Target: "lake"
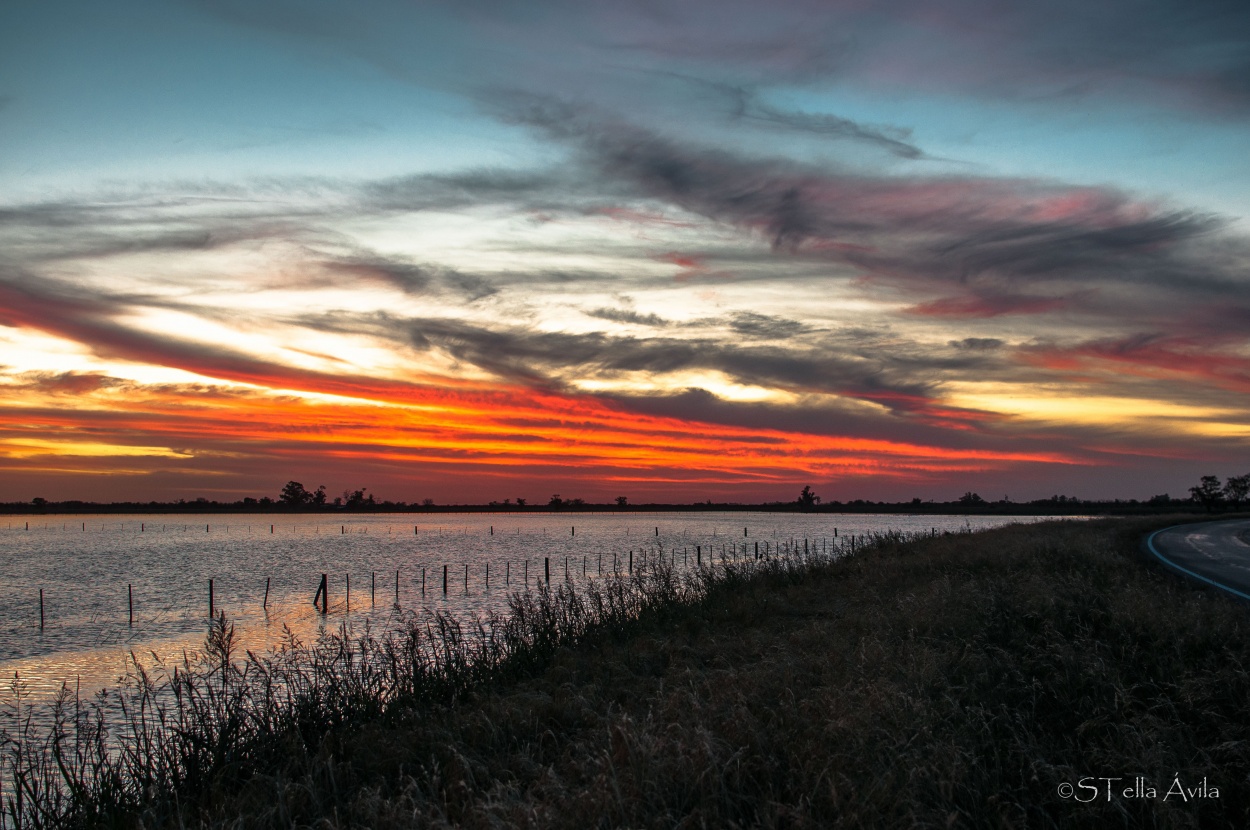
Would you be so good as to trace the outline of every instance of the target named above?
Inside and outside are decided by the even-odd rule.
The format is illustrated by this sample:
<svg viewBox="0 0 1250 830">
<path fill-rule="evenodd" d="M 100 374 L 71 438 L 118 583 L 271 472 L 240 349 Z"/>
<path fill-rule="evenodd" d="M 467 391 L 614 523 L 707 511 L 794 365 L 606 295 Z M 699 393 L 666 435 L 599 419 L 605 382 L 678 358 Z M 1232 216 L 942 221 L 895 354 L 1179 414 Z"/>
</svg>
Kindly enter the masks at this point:
<svg viewBox="0 0 1250 830">
<path fill-rule="evenodd" d="M 208 625 L 210 579 L 214 611 L 226 613 L 247 649 L 266 650 L 281 641 L 287 628 L 305 642 L 344 621 L 378 630 L 396 624 L 398 614 L 440 609 L 471 616 L 505 609 L 508 593 L 535 586 L 548 563 L 552 580 L 591 580 L 615 567 L 626 571 L 631 551 L 636 562 L 661 555 L 681 567 L 694 567 L 696 556 L 753 556 L 755 543 L 770 552 L 791 542 L 825 552 L 853 537 L 892 530 L 910 533 L 979 530 L 1013 522 L 1040 522 L 1041 517 L 934 516 L 709 512 L 672 513 L 557 513 L 535 512 L 485 514 L 133 515 L 15 516 L 0 518 L 0 558 L 5 571 L 0 587 L 0 668 L 7 683 L 17 674 L 34 701 L 48 698 L 65 682 L 80 685 L 83 695 L 111 685 L 125 672 L 129 653 L 172 659 L 201 646 Z M 311 605 L 323 573 L 327 575 L 330 608 L 324 616 Z M 40 622 L 40 589 L 43 593 L 43 626 Z"/>
</svg>

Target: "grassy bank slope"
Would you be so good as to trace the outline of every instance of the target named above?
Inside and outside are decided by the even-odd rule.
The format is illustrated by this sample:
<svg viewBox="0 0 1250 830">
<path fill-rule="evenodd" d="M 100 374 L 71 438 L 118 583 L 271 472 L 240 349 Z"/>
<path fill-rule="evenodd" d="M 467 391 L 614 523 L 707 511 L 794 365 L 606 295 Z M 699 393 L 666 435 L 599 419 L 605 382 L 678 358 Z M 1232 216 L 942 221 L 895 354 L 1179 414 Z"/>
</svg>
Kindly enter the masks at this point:
<svg viewBox="0 0 1250 830">
<path fill-rule="evenodd" d="M 686 827 L 979 826 L 1247 826 L 1250 822 L 1250 652 L 1245 607 L 1191 587 L 1151 566 L 1137 550 L 1142 532 L 1160 522 L 1102 520 L 1015 527 L 895 545 L 831 565 L 775 572 L 718 588 L 699 606 L 651 611 L 628 635 L 561 650 L 529 676 L 401 716 L 336 728 L 310 750 L 292 745 L 286 766 L 181 806 L 189 823 L 250 826 Z M 1060 784 L 1121 777 L 1108 801 L 1104 781 L 1093 804 L 1059 796 Z M 1177 776 L 1190 791 L 1205 779 L 1219 797 L 1163 797 Z M 1123 797 L 1138 775 L 1157 790 L 1155 799 Z M 147 824 L 174 821 L 168 803 L 147 814 Z"/>
</svg>

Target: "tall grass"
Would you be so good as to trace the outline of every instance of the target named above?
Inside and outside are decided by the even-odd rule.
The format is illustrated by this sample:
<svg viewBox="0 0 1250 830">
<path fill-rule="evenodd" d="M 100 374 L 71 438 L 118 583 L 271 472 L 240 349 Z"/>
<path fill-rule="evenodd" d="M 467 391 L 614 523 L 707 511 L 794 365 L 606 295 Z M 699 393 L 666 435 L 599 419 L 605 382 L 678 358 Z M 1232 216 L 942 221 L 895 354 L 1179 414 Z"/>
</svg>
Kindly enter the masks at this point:
<svg viewBox="0 0 1250 830">
<path fill-rule="evenodd" d="M 122 687 L 85 702 L 65 686 L 52 705 L 52 729 L 38 729 L 19 682 L 12 681 L 4 726 L 0 727 L 0 790 L 4 800 L 0 828 L 183 824 L 261 772 L 271 775 L 320 750 L 327 736 L 344 728 L 369 723 L 386 724 L 536 672 L 560 649 L 605 638 L 622 638 L 643 621 L 652 625 L 677 609 L 700 603 L 764 570 L 797 572 L 815 559 L 795 554 L 681 571 L 662 555 L 626 576 L 614 575 L 575 586 L 571 581 L 509 596 L 507 612 L 467 621 L 443 612 L 410 615 L 401 628 L 380 634 L 352 630 L 346 623 L 306 645 L 288 630 L 283 645 L 268 653 L 239 653 L 234 628 L 224 614 L 212 621 L 203 649 L 173 666 L 158 661 L 148 668 L 132 655 L 131 669 Z"/>
</svg>

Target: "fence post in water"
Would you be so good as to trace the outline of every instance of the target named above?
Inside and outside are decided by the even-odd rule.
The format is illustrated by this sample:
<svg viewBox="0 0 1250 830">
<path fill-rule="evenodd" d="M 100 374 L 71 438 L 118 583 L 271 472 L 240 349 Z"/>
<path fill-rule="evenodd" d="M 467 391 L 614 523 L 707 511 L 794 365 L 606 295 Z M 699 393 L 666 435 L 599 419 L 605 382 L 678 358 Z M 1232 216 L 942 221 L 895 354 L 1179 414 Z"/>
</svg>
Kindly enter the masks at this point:
<svg viewBox="0 0 1250 830">
<path fill-rule="evenodd" d="M 549 558 L 550 557 L 544 557 L 544 573 L 545 581 L 548 586 L 550 585 Z"/>
<path fill-rule="evenodd" d="M 628 573 L 632 574 L 633 558 L 633 553 L 632 548 L 629 553 L 629 560 Z"/>
<path fill-rule="evenodd" d="M 697 566 L 701 567 L 701 546 L 696 546 L 697 558 Z"/>
<path fill-rule="evenodd" d="M 658 527 L 655 527 L 655 536 L 658 537 Z"/>
<path fill-rule="evenodd" d="M 133 627 L 133 592 L 132 585 L 128 583 L 128 597 L 129 619 L 128 624 Z"/>
<path fill-rule="evenodd" d="M 485 590 L 489 592 L 489 561 L 485 565 Z"/>
<path fill-rule="evenodd" d="M 209 603 L 210 619 L 215 616 L 214 599 L 214 584 L 213 579 L 210 578 L 209 583 Z"/>
<path fill-rule="evenodd" d="M 371 572 L 371 607 L 374 607 L 376 603 L 376 572 Z"/>
<path fill-rule="evenodd" d="M 757 561 L 760 557 L 759 548 L 759 543 L 757 540 L 754 544 L 755 554 L 755 558 Z"/>
<path fill-rule="evenodd" d="M 506 587 L 510 586 L 510 561 L 509 559 L 506 563 L 506 574 L 505 572 L 506 579 L 505 583 Z"/>
<path fill-rule="evenodd" d="M 571 536 L 575 536 L 575 526 L 571 526 Z"/>
<path fill-rule="evenodd" d="M 529 587 L 528 578 L 528 557 L 524 562 L 524 569 L 523 578 L 526 590 L 528 591 Z"/>
<path fill-rule="evenodd" d="M 269 594 L 270 588 L 270 578 L 266 578 L 266 583 L 264 599 L 261 607 L 265 610 L 267 610 L 267 599 Z"/>
<path fill-rule="evenodd" d="M 346 579 L 345 604 L 346 602 L 345 608 L 347 612 L 350 612 L 350 573 L 345 575 Z"/>
<path fill-rule="evenodd" d="M 443 569 L 443 593 L 445 597 L 448 592 L 448 566 L 444 564 Z"/>
<path fill-rule="evenodd" d="M 41 587 L 39 591 L 40 603 L 40 629 L 43 630 L 45 625 L 44 596 L 44 591 Z"/>
<path fill-rule="evenodd" d="M 469 566 L 467 563 L 465 566 L 464 587 L 466 596 L 468 593 Z"/>
<path fill-rule="evenodd" d="M 747 537 L 747 527 L 744 527 L 744 538 Z"/>
<path fill-rule="evenodd" d="M 325 614 L 328 607 L 328 580 L 326 574 L 322 574 L 317 591 L 314 596 L 313 604 L 315 608 L 320 600 L 321 606 L 321 613 Z"/>
</svg>

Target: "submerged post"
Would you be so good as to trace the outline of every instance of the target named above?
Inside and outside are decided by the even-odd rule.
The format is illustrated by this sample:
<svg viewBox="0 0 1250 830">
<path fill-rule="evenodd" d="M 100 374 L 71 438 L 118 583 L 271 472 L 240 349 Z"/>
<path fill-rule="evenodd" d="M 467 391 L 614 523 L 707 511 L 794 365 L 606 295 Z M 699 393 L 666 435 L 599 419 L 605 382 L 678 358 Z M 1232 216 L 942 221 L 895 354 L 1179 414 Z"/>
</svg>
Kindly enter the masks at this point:
<svg viewBox="0 0 1250 830">
<path fill-rule="evenodd" d="M 42 588 L 39 590 L 40 606 L 40 629 L 43 630 L 45 626 L 44 592 Z"/>
<path fill-rule="evenodd" d="M 465 566 L 464 582 L 465 594 L 468 595 L 469 566 L 468 563 Z"/>
<path fill-rule="evenodd" d="M 128 583 L 128 596 L 129 618 L 128 624 L 133 627 L 133 592 L 132 585 Z"/>
<path fill-rule="evenodd" d="M 319 585 L 314 597 L 313 603 L 316 608 L 320 600 L 322 615 L 326 614 L 328 609 L 328 579 L 327 574 L 321 574 Z"/>
<path fill-rule="evenodd" d="M 371 572 L 371 608 L 376 605 L 376 571 Z"/>
<path fill-rule="evenodd" d="M 350 573 L 345 575 L 346 579 L 345 605 L 345 609 L 349 614 L 350 610 Z"/>
<path fill-rule="evenodd" d="M 443 569 L 443 593 L 445 597 L 448 592 L 448 566 L 444 564 Z"/>
<path fill-rule="evenodd" d="M 214 581 L 210 577 L 209 584 L 209 604 L 210 618 L 215 617 L 214 598 Z"/>
<path fill-rule="evenodd" d="M 270 589 L 270 578 L 267 577 L 266 582 L 264 599 L 261 607 L 265 610 L 267 610 L 267 601 Z"/>
<path fill-rule="evenodd" d="M 544 575 L 546 584 L 550 585 L 549 558 L 550 557 L 544 557 Z"/>
</svg>

